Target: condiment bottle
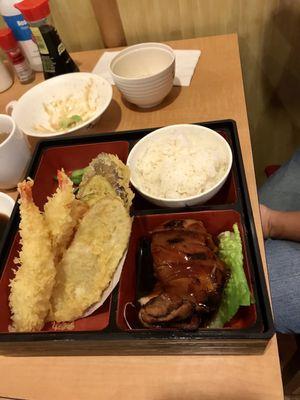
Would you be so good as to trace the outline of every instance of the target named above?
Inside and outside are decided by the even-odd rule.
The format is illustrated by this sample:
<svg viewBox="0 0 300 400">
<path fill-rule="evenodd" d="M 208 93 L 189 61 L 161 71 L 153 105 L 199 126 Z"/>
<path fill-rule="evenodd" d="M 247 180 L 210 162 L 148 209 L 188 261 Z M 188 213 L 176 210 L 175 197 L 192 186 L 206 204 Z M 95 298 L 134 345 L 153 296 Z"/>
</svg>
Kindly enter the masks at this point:
<svg viewBox="0 0 300 400">
<path fill-rule="evenodd" d="M 70 56 L 62 42 L 55 28 L 49 24 L 47 19 L 50 15 L 49 0 L 24 0 L 14 6 L 21 11 L 24 17 L 28 21 L 34 37 L 38 46 L 42 61 L 45 80 L 46 79 L 66 73 L 74 72 L 78 72 L 79 70 L 77 66 Z"/>
<path fill-rule="evenodd" d="M 9 28 L 13 31 L 14 36 L 18 42 L 20 46 L 32 69 L 36 71 L 43 71 L 41 59 L 38 48 L 36 44 L 32 39 L 32 33 L 27 22 L 25 21 L 23 16 L 21 12 L 14 7 L 14 4 L 19 2 L 23 0 L 0 0 L 0 12 Z"/>
<path fill-rule="evenodd" d="M 9 72 L 4 64 L 0 61 L 0 92 L 2 92 L 6 90 L 12 85 L 13 81 L 13 80 Z"/>
<path fill-rule="evenodd" d="M 25 58 L 21 50 L 21 49 L 13 35 L 12 29 L 8 28 L 2 28 L 0 31 L 0 46 L 6 53 L 15 71 L 17 76 L 22 84 L 28 83 L 34 81 L 34 73 L 30 66 L 28 62 Z"/>
</svg>

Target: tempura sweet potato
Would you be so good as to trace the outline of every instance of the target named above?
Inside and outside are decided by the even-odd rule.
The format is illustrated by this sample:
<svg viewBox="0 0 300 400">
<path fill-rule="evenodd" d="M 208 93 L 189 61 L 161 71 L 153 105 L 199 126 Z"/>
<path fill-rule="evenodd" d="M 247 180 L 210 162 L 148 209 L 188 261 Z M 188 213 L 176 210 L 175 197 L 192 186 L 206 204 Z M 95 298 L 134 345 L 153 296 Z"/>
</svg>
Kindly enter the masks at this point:
<svg viewBox="0 0 300 400">
<path fill-rule="evenodd" d="M 72 321 L 81 317 L 87 308 L 99 301 L 101 295 L 108 285 L 127 247 L 131 228 L 131 219 L 121 200 L 117 197 L 107 196 L 99 201 L 90 208 L 84 216 L 70 246 L 65 253 L 57 269 L 56 283 L 51 298 L 51 311 L 48 319 L 56 322 Z"/>
</svg>

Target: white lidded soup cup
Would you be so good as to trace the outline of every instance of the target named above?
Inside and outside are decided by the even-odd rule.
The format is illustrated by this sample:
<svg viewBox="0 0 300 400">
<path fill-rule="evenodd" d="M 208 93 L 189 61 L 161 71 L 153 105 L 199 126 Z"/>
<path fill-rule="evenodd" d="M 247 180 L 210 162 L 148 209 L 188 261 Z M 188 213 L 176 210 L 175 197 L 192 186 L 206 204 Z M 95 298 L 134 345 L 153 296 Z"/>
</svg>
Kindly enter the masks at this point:
<svg viewBox="0 0 300 400">
<path fill-rule="evenodd" d="M 143 43 L 128 47 L 120 52 L 110 63 L 110 71 L 115 84 L 126 99 L 131 103 L 143 108 L 148 108 L 153 107 L 161 103 L 164 98 L 168 95 L 172 88 L 175 74 L 175 55 L 171 47 L 160 43 Z"/>
</svg>

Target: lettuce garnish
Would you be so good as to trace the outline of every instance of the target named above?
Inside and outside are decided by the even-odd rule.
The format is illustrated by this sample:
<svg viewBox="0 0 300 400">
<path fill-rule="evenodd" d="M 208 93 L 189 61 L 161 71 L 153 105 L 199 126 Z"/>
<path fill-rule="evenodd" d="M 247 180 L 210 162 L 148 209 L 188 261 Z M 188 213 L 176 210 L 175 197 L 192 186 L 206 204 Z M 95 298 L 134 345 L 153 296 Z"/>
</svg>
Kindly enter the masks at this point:
<svg viewBox="0 0 300 400">
<path fill-rule="evenodd" d="M 227 321 L 228 323 L 237 312 L 240 306 L 249 306 L 251 303 L 251 293 L 249 289 L 243 266 L 243 255 L 241 238 L 237 224 L 233 224 L 233 232 L 228 231 L 224 232 L 219 235 L 219 257 L 227 266 L 230 270 L 230 277 L 227 282 L 223 292 L 221 303 L 218 312 L 208 327 L 212 328 L 222 328 Z"/>
</svg>

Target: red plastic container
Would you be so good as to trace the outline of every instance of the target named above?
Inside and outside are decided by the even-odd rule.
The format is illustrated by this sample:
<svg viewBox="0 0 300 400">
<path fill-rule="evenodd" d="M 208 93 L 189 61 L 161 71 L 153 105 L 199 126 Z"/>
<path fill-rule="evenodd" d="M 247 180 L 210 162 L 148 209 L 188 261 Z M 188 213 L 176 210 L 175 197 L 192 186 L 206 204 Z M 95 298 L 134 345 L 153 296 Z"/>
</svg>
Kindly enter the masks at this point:
<svg viewBox="0 0 300 400">
<path fill-rule="evenodd" d="M 101 152 L 105 152 L 115 154 L 125 163 L 128 155 L 129 146 L 128 142 L 112 142 L 62 147 L 53 147 L 46 150 L 42 155 L 34 178 L 33 197 L 36 204 L 42 209 L 47 199 L 56 189 L 57 183 L 54 178 L 57 170 L 63 168 L 68 171 L 85 167 Z M 0 280 L 0 332 L 8 332 L 8 328 L 11 323 L 9 306 L 8 302 L 9 292 L 9 282 L 14 276 L 13 270 L 17 268 L 13 261 L 18 255 L 20 248 L 20 237 L 17 232 L 12 245 Z M 75 322 L 73 331 L 99 331 L 104 329 L 108 326 L 110 314 L 111 297 L 109 297 L 105 303 L 89 317 L 80 319 Z M 47 332 L 54 331 L 51 323 L 47 323 L 42 331 Z"/>
<path fill-rule="evenodd" d="M 253 293 L 253 288 L 249 262 L 246 250 L 245 238 L 245 234 L 240 214 L 236 211 L 232 210 L 216 210 L 212 211 L 202 211 L 179 213 L 137 216 L 134 220 L 127 258 L 124 265 L 119 287 L 117 315 L 117 324 L 120 329 L 132 331 L 139 330 L 157 330 L 162 328 L 155 329 L 142 327 L 138 320 L 138 312 L 139 308 L 136 296 L 138 282 L 137 277 L 142 275 L 138 269 L 143 267 L 143 265 L 138 265 L 137 259 L 137 255 L 142 238 L 150 236 L 150 232 L 163 223 L 169 220 L 176 219 L 192 219 L 201 220 L 204 224 L 208 232 L 216 239 L 219 234 L 227 230 L 231 231 L 234 224 L 237 223 L 241 234 L 242 240 L 244 260 L 244 267 L 249 286 Z M 257 317 L 255 305 L 254 304 L 248 307 L 241 307 L 237 315 L 227 324 L 226 328 L 237 329 L 249 328 L 255 324 Z M 162 329 L 166 331 L 171 329 Z"/>
<path fill-rule="evenodd" d="M 63 168 L 66 172 L 86 167 L 99 153 L 104 152 L 117 155 L 123 162 L 126 162 L 129 150 L 129 146 L 128 142 L 122 141 L 118 141 L 112 142 L 79 145 L 64 147 L 53 147 L 48 149 L 42 154 L 34 179 L 35 183 L 33 189 L 34 200 L 39 207 L 43 206 L 47 200 L 47 196 L 51 195 L 56 190 L 57 184 L 56 180 L 53 178 L 56 176 L 57 170 Z"/>
</svg>

